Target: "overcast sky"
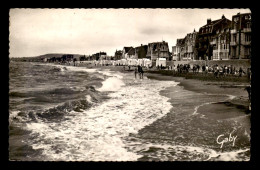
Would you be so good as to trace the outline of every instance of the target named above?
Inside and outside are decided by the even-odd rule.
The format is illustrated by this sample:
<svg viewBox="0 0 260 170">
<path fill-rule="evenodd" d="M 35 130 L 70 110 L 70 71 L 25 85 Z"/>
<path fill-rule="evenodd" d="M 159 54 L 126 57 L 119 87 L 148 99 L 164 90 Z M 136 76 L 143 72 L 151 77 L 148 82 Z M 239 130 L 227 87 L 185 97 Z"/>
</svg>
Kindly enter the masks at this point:
<svg viewBox="0 0 260 170">
<path fill-rule="evenodd" d="M 206 24 L 208 17 L 213 20 L 220 19 L 223 14 L 232 21 L 232 15 L 236 15 L 238 12 L 243 13 L 249 13 L 250 9 L 10 9 L 10 57 L 25 57 L 36 56 L 49 53 L 63 53 L 82 54 L 89 55 L 101 51 L 105 51 L 109 55 L 113 55 L 116 50 L 122 50 L 124 46 L 131 46 L 135 47 L 152 42 L 156 42 L 164 40 L 169 44 L 170 52 L 175 44 L 177 38 L 184 38 L 187 33 L 193 32 L 194 28 L 197 32 L 200 27 Z"/>
</svg>

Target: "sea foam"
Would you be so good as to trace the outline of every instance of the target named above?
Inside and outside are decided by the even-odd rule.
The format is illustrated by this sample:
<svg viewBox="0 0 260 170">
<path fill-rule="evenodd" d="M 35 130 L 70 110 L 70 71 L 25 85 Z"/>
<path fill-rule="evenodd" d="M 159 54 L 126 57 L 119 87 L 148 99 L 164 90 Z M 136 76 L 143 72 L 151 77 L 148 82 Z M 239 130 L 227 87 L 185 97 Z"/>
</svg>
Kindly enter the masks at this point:
<svg viewBox="0 0 260 170">
<path fill-rule="evenodd" d="M 120 79 L 120 76 L 113 76 L 115 77 L 110 77 L 103 82 L 103 86 L 98 90 L 109 90 L 114 89 L 114 92 L 109 94 L 110 99 L 103 103 L 94 106 L 82 112 L 77 112 L 71 111 L 70 114 L 76 116 L 68 116 L 68 119 L 60 124 L 54 123 L 48 123 L 44 128 L 44 130 L 40 128 L 34 128 L 34 125 L 26 127 L 33 131 L 33 134 L 40 134 L 42 139 L 36 139 L 32 145 L 35 147 L 43 149 L 43 153 L 50 160 L 99 161 L 134 161 L 142 156 L 126 149 L 126 144 L 124 140 L 130 133 L 137 133 L 141 129 L 166 115 L 172 107 L 170 103 L 168 102 L 169 98 L 160 95 L 159 92 L 168 87 L 177 85 L 177 83 L 173 81 L 161 81 L 145 79 L 141 81 L 139 79 L 134 82 L 134 78 L 130 79 Z"/>
</svg>

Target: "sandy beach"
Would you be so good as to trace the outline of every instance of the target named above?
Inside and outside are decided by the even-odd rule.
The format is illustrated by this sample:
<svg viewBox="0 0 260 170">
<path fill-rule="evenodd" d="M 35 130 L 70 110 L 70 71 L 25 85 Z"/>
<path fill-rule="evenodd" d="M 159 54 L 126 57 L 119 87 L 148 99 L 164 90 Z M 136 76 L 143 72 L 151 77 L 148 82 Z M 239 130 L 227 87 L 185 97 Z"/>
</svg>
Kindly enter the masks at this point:
<svg viewBox="0 0 260 170">
<path fill-rule="evenodd" d="M 246 82 L 230 82 L 220 81 L 204 81 L 193 79 L 186 79 L 183 77 L 166 76 L 155 72 L 154 73 L 146 72 L 146 68 L 145 71 L 144 76 L 146 76 L 150 79 L 154 79 L 164 81 L 174 81 L 179 82 L 179 86 L 183 87 L 186 90 L 198 93 L 211 94 L 224 94 L 234 96 L 236 96 L 227 102 L 221 104 L 229 106 L 231 107 L 235 107 L 245 114 L 249 114 L 248 106 L 249 108 L 249 100 L 247 91 L 244 88 L 250 84 Z M 133 77 L 134 75 L 134 68 L 136 67 L 130 67 L 130 71 L 127 66 L 125 66 L 125 70 L 123 66 L 94 66 L 90 64 L 91 65 L 84 65 L 83 67 L 91 68 L 108 69 L 112 71 L 127 72 L 133 72 Z M 166 94 L 170 94 L 171 90 L 172 89 L 168 89 L 165 93 Z M 203 112 L 203 108 L 200 108 L 200 111 Z M 166 96 L 171 98 L 171 96 L 170 95 Z"/>
<path fill-rule="evenodd" d="M 248 83 L 207 81 L 202 81 L 194 79 L 186 79 L 182 77 L 165 76 L 160 74 L 149 73 L 145 72 L 144 75 L 150 79 L 154 79 L 162 81 L 171 81 L 179 82 L 178 86 L 179 92 L 182 91 L 181 96 L 176 96 L 174 89 L 176 90 L 176 87 L 170 87 L 160 92 L 160 94 L 169 98 L 169 101 L 173 107 L 167 115 L 139 131 L 138 135 L 132 135 L 135 137 L 154 143 L 164 143 L 167 145 L 174 145 L 175 142 L 181 143 L 184 141 L 188 141 L 182 145 L 189 145 L 191 141 L 201 145 L 207 145 L 207 148 L 213 149 L 220 152 L 214 157 L 212 156 L 211 160 L 230 160 L 229 156 L 225 155 L 225 152 L 232 151 L 233 147 L 227 147 L 224 149 L 220 149 L 216 143 L 216 139 L 219 134 L 226 132 L 230 124 L 240 124 L 242 128 L 236 131 L 236 135 L 240 136 L 237 141 L 239 148 L 250 145 L 249 141 L 244 137 L 250 135 L 251 122 L 250 124 L 251 113 L 248 109 L 249 105 L 248 94 L 244 87 L 248 85 Z M 211 126 L 206 125 L 203 121 L 197 121 L 189 120 L 191 116 L 199 116 L 204 118 L 208 122 L 212 122 Z M 129 72 L 128 67 L 126 67 L 126 71 L 124 71 L 123 67 L 109 67 L 105 66 L 100 69 L 109 69 L 114 71 Z M 199 134 L 202 131 L 211 131 L 211 135 L 204 136 L 192 135 L 195 134 Z M 148 156 L 138 160 L 157 160 Z M 178 120 L 176 113 L 183 114 L 183 119 Z M 178 133 L 181 128 L 186 134 Z M 250 156 L 250 150 L 245 154 Z M 183 160 L 191 158 L 177 158 Z M 227 98 L 223 99 L 223 96 L 228 96 Z M 224 125 L 218 125 L 219 122 Z M 167 159 L 173 159 L 168 157 Z"/>
</svg>

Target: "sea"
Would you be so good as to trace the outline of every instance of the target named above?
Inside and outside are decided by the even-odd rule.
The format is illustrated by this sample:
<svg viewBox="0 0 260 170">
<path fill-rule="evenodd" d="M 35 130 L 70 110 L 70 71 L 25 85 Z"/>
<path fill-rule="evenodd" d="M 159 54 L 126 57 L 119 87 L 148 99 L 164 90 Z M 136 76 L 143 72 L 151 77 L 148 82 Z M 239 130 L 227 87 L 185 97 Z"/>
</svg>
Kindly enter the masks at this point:
<svg viewBox="0 0 260 170">
<path fill-rule="evenodd" d="M 103 68 L 95 68 L 79 67 L 49 63 L 23 62 L 10 62 L 9 67 L 9 161 L 16 161 L 250 161 L 250 116 L 239 112 L 236 108 L 222 104 L 235 97 L 224 94 L 214 94 L 198 93 L 186 90 L 175 81 L 150 79 L 144 74 L 143 80 L 134 76 L 133 72 L 121 72 Z M 221 109 L 232 112 L 236 115 L 232 117 L 223 116 Z M 209 111 L 209 115 L 201 114 L 199 110 L 202 106 Z M 216 113 L 209 108 L 213 105 L 220 110 Z"/>
</svg>

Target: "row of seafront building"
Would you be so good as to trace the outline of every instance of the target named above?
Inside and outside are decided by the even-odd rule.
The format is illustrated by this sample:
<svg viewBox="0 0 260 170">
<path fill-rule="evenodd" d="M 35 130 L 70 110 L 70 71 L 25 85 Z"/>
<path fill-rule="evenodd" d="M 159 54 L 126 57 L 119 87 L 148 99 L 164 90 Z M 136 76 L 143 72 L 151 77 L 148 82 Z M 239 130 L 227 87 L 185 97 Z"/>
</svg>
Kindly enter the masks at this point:
<svg viewBox="0 0 260 170">
<path fill-rule="evenodd" d="M 251 59 L 251 13 L 247 13 L 243 14 L 238 13 L 237 15 L 232 16 L 232 22 L 223 15 L 220 19 L 212 21 L 211 19 L 207 19 L 207 24 L 199 28 L 199 32 L 194 31 L 188 34 L 183 38 L 177 39 L 176 46 L 172 46 L 172 59 L 176 61 L 199 60 L 217 60 L 240 59 Z"/>
<path fill-rule="evenodd" d="M 154 61 L 158 58 L 166 58 L 167 61 L 171 60 L 176 61 L 206 60 L 217 60 L 240 59 L 251 59 L 251 13 L 246 13 L 242 14 L 238 13 L 237 15 L 232 16 L 232 22 L 223 15 L 220 19 L 216 20 L 207 19 L 206 25 L 200 27 L 198 32 L 194 31 L 188 34 L 183 38 L 177 39 L 176 46 L 172 46 L 172 53 L 169 52 L 169 48 L 168 43 L 164 41 L 160 42 L 153 42 L 146 45 L 141 44 L 141 45 L 137 47 L 129 46 L 125 47 L 121 50 L 116 50 L 114 56 L 109 56 L 104 52 L 98 52 L 94 54 L 87 56 L 78 56 L 77 59 L 79 61 L 90 60 L 110 60 L 133 59 L 139 59 L 146 58 Z M 62 61 L 71 61 L 75 59 L 75 56 L 71 55 L 65 55 L 60 58 L 55 58 L 45 59 L 45 61 L 53 61 L 57 60 Z"/>
<path fill-rule="evenodd" d="M 158 58 L 166 58 L 167 60 L 171 60 L 171 55 L 169 51 L 169 47 L 167 42 L 163 41 L 161 42 L 156 42 L 150 43 L 147 45 L 141 45 L 137 47 L 131 47 L 133 46 L 127 47 L 123 47 L 123 49 L 121 50 L 116 50 L 114 56 L 108 56 L 106 52 L 100 52 L 87 56 L 80 56 L 76 57 L 70 54 L 63 55 L 63 56 L 58 58 L 56 57 L 48 58 L 50 59 L 45 58 L 44 61 L 48 62 L 59 61 L 57 62 L 68 61 L 72 61 L 76 59 L 78 61 L 83 61 L 88 60 L 86 61 L 97 60 L 107 60 L 136 59 L 146 59 L 155 60 Z"/>
<path fill-rule="evenodd" d="M 154 61 L 158 58 L 165 58 L 168 60 L 178 61 L 201 60 L 217 60 L 240 59 L 251 59 L 251 13 L 246 13 L 242 14 L 238 13 L 238 14 L 232 16 L 232 22 L 223 15 L 220 19 L 216 20 L 207 19 L 206 25 L 200 27 L 198 33 L 194 30 L 192 33 L 188 33 L 184 38 L 178 39 L 177 38 L 176 45 L 172 47 L 172 55 L 169 51 L 168 43 L 164 41 L 158 42 L 148 43 L 148 45 L 142 45 L 138 47 L 123 47 L 123 50 L 116 50 L 114 57 L 115 60 L 124 59 L 135 59 L 146 58 L 150 59 Z"/>
</svg>

